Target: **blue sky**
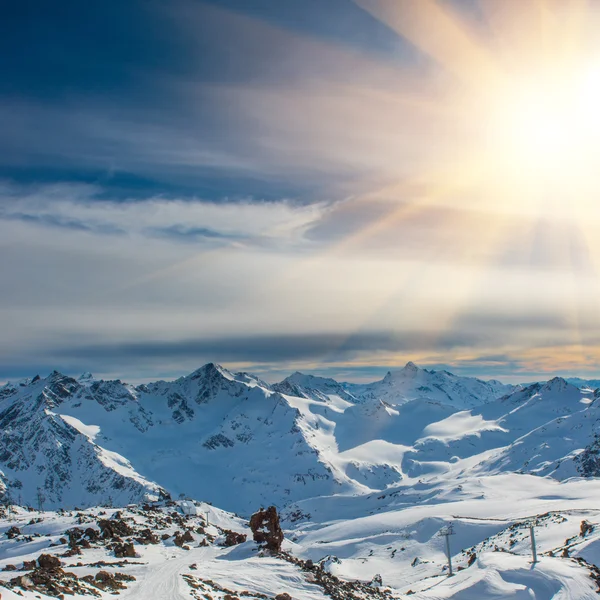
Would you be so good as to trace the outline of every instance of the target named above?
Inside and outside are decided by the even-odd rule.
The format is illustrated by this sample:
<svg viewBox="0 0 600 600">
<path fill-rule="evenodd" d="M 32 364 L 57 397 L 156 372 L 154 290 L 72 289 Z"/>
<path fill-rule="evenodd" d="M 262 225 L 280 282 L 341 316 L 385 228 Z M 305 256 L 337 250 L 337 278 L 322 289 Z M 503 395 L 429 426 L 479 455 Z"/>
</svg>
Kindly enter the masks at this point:
<svg viewBox="0 0 600 600">
<path fill-rule="evenodd" d="M 0 200 L 1 294 L 0 381 L 57 369 L 74 374 L 85 371 L 137 381 L 181 375 L 210 360 L 275 379 L 297 369 L 357 380 L 372 379 L 409 360 L 475 375 L 524 381 L 557 373 L 598 376 L 600 329 L 596 322 L 598 282 L 591 224 L 598 218 L 585 204 L 585 222 L 572 218 L 572 179 L 538 183 L 561 170 L 534 162 L 524 170 L 542 173 L 534 182 L 523 177 L 524 154 L 516 170 L 504 137 L 487 138 L 500 93 L 486 94 L 491 82 L 515 67 L 514 53 L 533 54 L 531 40 L 514 25 L 536 15 L 510 14 L 495 1 L 392 3 L 388 0 L 284 0 L 43 2 L 24 0 L 4 9 L 0 29 Z"/>
</svg>

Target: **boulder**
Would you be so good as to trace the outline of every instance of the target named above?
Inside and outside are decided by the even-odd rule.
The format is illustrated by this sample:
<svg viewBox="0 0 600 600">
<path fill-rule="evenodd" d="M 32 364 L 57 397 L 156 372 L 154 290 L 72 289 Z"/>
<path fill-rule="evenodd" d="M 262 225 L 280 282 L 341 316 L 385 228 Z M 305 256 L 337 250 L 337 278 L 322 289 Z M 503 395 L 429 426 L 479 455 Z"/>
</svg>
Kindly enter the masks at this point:
<svg viewBox="0 0 600 600">
<path fill-rule="evenodd" d="M 135 548 L 133 543 L 117 543 L 114 547 L 114 556 L 118 558 L 136 557 L 136 553 Z"/>
<path fill-rule="evenodd" d="M 137 537 L 135 538 L 138 543 L 145 545 L 154 544 L 158 544 L 159 540 L 157 536 L 148 528 L 143 530 L 139 532 Z"/>
<path fill-rule="evenodd" d="M 593 532 L 594 528 L 594 527 L 589 521 L 585 520 L 582 520 L 580 526 L 580 537 L 584 537 L 589 533 Z"/>
<path fill-rule="evenodd" d="M 279 516 L 275 507 L 272 506 L 265 510 L 262 509 L 252 515 L 250 521 L 250 527 L 253 533 L 253 538 L 257 543 L 273 553 L 277 553 L 281 551 L 281 546 L 284 539 L 283 531 L 280 526 Z"/>
<path fill-rule="evenodd" d="M 186 542 L 194 542 L 194 538 L 189 530 L 186 530 L 183 534 L 179 532 L 176 532 L 174 540 L 174 544 L 178 546 L 183 548 Z"/>
<path fill-rule="evenodd" d="M 223 546 L 229 547 L 240 544 L 246 541 L 247 537 L 245 534 L 238 533 L 227 529 L 225 538 Z"/>
<path fill-rule="evenodd" d="M 99 541 L 100 537 L 100 533 L 98 530 L 91 528 L 87 528 L 84 533 L 87 539 L 91 542 L 95 542 Z"/>
<path fill-rule="evenodd" d="M 15 526 L 11 526 L 7 531 L 6 534 L 9 539 L 12 539 L 21 534 L 21 532 L 19 528 Z"/>
<path fill-rule="evenodd" d="M 62 563 L 61 563 L 60 559 L 55 556 L 48 554 L 43 554 L 38 557 L 38 564 L 41 569 L 50 570 L 59 569 Z"/>
<path fill-rule="evenodd" d="M 102 533 L 102 537 L 106 539 L 113 539 L 132 535 L 134 532 L 130 526 L 121 519 L 112 519 L 110 520 L 99 520 L 98 525 Z"/>
</svg>

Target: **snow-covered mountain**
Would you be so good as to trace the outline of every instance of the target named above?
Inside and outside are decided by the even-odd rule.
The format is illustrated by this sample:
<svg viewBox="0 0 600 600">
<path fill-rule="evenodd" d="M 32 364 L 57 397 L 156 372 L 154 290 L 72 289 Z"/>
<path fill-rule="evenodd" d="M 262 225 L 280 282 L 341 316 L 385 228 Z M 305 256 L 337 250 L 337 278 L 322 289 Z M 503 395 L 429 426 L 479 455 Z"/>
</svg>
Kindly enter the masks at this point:
<svg viewBox="0 0 600 600">
<path fill-rule="evenodd" d="M 324 598 L 329 592 L 319 584 L 342 586 L 344 578 L 363 581 L 347 588 L 347 598 L 392 598 L 397 592 L 420 598 L 593 598 L 600 575 L 600 527 L 595 506 L 600 472 L 600 392 L 561 379 L 515 387 L 421 369 L 411 363 L 371 385 L 354 385 L 298 373 L 273 386 L 247 373 L 235 373 L 211 363 L 180 379 L 135 386 L 118 381 L 100 381 L 87 374 L 76 379 L 57 373 L 0 387 L 0 445 L 1 493 L 19 503 L 37 506 L 40 495 L 46 508 L 69 508 L 111 504 L 117 506 L 158 500 L 161 507 L 119 511 L 137 532 L 125 536 L 145 563 L 114 563 L 140 581 L 122 593 L 131 598 L 197 598 L 200 589 L 221 600 L 236 590 L 264 599 L 287 589 L 295 600 Z M 174 546 L 171 538 L 146 546 L 149 526 L 162 528 L 171 512 L 165 499 L 184 494 L 248 516 L 261 505 L 277 505 L 285 518 L 287 557 L 261 559 L 252 541 L 231 549 L 219 547 L 204 525 L 189 532 L 195 546 L 187 550 Z M 0 522 L 0 568 L 11 570 L 17 560 L 30 561 L 70 538 L 65 532 L 87 521 L 98 522 L 107 508 L 93 508 L 83 513 L 41 513 L 17 509 L 12 518 L 25 533 L 8 535 L 12 522 Z M 69 566 L 80 578 L 81 589 L 97 589 L 98 580 L 83 579 L 105 562 L 113 542 L 92 543 L 87 558 Z M 39 585 L 30 593 L 28 577 L 0 571 L 10 589 L 2 589 L 2 597 L 42 597 Z M 453 521 L 458 535 L 452 539 L 456 578 L 442 579 L 446 559 L 439 529 Z M 204 504 L 212 523 L 240 532 L 246 527 L 240 519 Z M 531 523 L 536 524 L 541 564 L 530 570 L 528 534 Z M 393 590 L 378 587 L 378 574 Z M 196 560 L 202 566 L 198 573 L 188 572 Z"/>
<path fill-rule="evenodd" d="M 459 408 L 470 408 L 495 399 L 512 391 L 514 386 L 503 384 L 496 380 L 484 381 L 474 378 L 457 376 L 447 371 L 434 371 L 420 368 L 412 362 L 408 362 L 403 369 L 388 372 L 382 380 L 366 385 L 349 385 L 349 391 L 362 399 L 378 399 L 394 404 L 398 404 L 421 398 L 426 398 Z"/>
<path fill-rule="evenodd" d="M 48 507 L 93 506 L 107 501 L 122 504 L 184 493 L 246 515 L 260 505 L 273 504 L 281 507 L 319 496 L 364 494 L 413 486 L 418 481 L 427 481 L 431 487 L 444 486 L 449 478 L 514 471 L 547 475 L 560 479 L 576 475 L 590 476 L 600 472 L 600 446 L 596 394 L 558 379 L 525 387 L 516 387 L 422 369 L 411 363 L 371 385 L 353 385 L 297 373 L 272 386 L 247 373 L 234 373 L 211 363 L 183 378 L 136 386 L 121 382 L 96 380 L 88 373 L 77 380 L 57 373 L 0 387 L 0 463 L 2 482 L 11 496 L 35 506 L 40 492 Z"/>
<path fill-rule="evenodd" d="M 294 490 L 293 498 L 336 492 L 339 484 L 308 441 L 299 425 L 302 416 L 284 397 L 253 377 L 243 374 L 234 375 L 216 365 L 211 364 L 173 382 L 161 382 L 135 387 L 117 381 L 96 381 L 88 376 L 80 381 L 55 373 L 46 378 L 3 388 L 0 412 L 2 454 L 0 460 L 5 482 L 13 496 L 20 495 L 29 503 L 35 504 L 38 488 L 42 488 L 48 506 L 89 506 L 105 501 L 109 495 L 116 502 L 139 501 L 147 497 L 159 497 L 165 488 L 173 494 L 187 493 L 244 511 L 266 502 L 284 503 Z"/>
</svg>

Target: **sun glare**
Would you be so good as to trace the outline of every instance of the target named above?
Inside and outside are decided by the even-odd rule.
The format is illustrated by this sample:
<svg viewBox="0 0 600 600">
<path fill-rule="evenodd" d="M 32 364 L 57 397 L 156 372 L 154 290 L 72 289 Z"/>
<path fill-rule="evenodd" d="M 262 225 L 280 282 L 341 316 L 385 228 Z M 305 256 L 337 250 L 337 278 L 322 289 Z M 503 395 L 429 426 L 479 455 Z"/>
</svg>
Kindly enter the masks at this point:
<svg viewBox="0 0 600 600">
<path fill-rule="evenodd" d="M 510 82 L 505 90 L 496 96 L 490 120 L 490 142 L 505 164 L 509 163 L 530 177 L 538 177 L 555 181 L 591 175 L 586 172 L 595 162 L 599 148 L 600 118 L 600 69 L 595 67 L 579 73 L 564 73 L 550 77 L 531 76 L 527 81 Z"/>
</svg>

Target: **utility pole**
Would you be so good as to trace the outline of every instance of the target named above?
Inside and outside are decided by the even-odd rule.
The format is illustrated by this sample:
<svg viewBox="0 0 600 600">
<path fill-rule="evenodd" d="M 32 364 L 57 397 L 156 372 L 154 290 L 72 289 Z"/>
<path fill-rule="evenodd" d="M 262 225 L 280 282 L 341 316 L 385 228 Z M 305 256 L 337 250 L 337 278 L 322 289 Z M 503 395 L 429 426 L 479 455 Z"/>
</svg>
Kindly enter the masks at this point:
<svg viewBox="0 0 600 600">
<path fill-rule="evenodd" d="M 537 550 L 535 536 L 534 527 L 532 524 L 529 529 L 530 529 L 531 547 L 533 560 L 533 564 L 537 563 L 538 561 L 537 554 Z"/>
<path fill-rule="evenodd" d="M 453 576 L 453 572 L 451 555 L 450 544 L 450 536 L 454 534 L 453 525 L 451 522 L 448 526 L 444 527 L 440 530 L 438 535 L 445 537 L 446 553 L 448 561 L 448 568 L 449 572 L 448 577 Z"/>
</svg>

